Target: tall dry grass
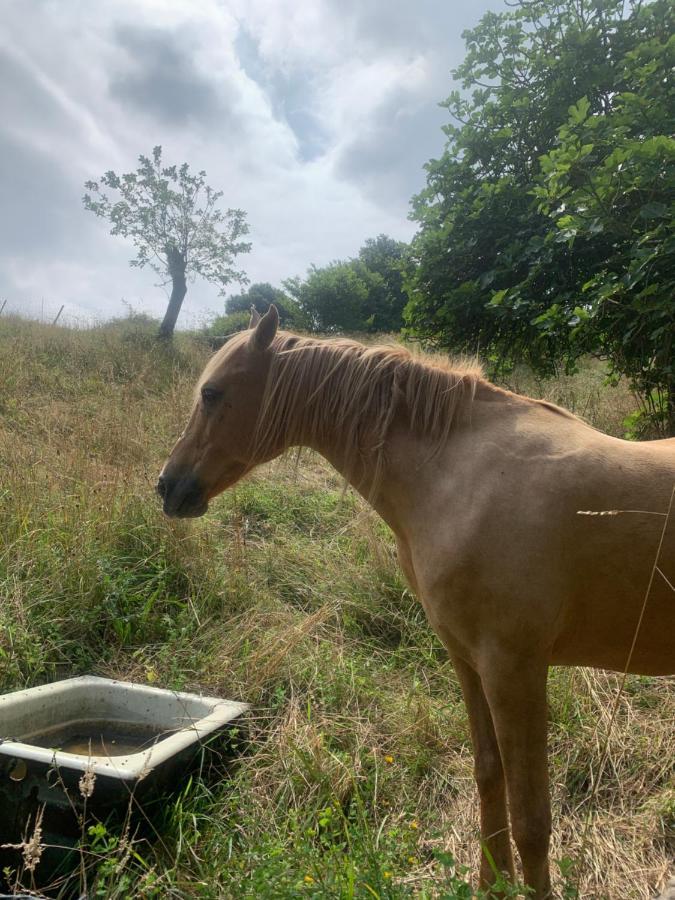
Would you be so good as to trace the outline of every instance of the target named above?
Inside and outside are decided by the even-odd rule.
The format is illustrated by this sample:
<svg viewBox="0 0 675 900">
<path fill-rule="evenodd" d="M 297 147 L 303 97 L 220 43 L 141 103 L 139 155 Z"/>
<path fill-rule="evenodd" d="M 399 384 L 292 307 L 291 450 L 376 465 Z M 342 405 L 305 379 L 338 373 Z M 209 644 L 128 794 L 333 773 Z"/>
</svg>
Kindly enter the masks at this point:
<svg viewBox="0 0 675 900">
<path fill-rule="evenodd" d="M 167 803 L 154 836 L 129 846 L 104 830 L 86 837 L 90 896 L 118 898 L 208 897 L 470 897 L 467 880 L 478 864 L 478 819 L 468 729 L 460 691 L 450 665 L 399 573 L 387 529 L 316 456 L 276 462 L 215 502 L 206 518 L 191 523 L 166 521 L 153 494 L 157 471 L 183 423 L 192 387 L 209 351 L 194 338 L 180 335 L 175 348 L 158 347 L 144 323 L 132 321 L 87 332 L 0 318 L 0 689 L 5 691 L 87 672 L 223 694 L 252 704 L 247 748 L 227 780 L 194 779 Z M 602 781 L 595 783 L 619 677 L 595 670 L 553 670 L 550 685 L 550 754 L 554 812 L 553 857 L 563 867 L 556 884 L 570 896 L 578 880 L 580 897 L 647 900 L 666 879 L 675 849 L 675 687 L 672 679 L 630 677 L 619 706 Z M 603 386 L 601 371 L 592 366 L 574 379 L 545 385 L 547 398 L 565 403 L 615 434 L 632 406 L 628 390 Z M 589 839 L 582 852 L 582 835 L 590 814 Z"/>
</svg>

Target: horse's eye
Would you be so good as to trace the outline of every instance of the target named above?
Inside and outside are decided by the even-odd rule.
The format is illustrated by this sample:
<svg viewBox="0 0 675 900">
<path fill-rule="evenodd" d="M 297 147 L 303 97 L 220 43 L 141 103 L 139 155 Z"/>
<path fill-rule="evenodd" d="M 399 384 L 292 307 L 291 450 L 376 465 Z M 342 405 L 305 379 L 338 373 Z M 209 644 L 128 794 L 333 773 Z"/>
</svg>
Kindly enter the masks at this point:
<svg viewBox="0 0 675 900">
<path fill-rule="evenodd" d="M 204 387 L 201 391 L 201 395 L 203 402 L 207 405 L 211 405 L 215 403 L 219 398 L 221 396 L 221 392 L 211 387 Z"/>
</svg>

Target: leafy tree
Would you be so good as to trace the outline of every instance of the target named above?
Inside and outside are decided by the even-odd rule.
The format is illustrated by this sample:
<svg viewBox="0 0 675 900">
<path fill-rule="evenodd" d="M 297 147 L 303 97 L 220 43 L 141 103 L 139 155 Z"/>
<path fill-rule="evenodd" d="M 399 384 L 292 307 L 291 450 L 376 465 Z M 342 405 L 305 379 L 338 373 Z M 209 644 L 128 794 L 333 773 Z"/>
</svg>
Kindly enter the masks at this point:
<svg viewBox="0 0 675 900">
<path fill-rule="evenodd" d="M 609 353 L 616 372 L 628 375 L 645 400 L 667 389 L 668 330 L 672 327 L 672 301 L 667 300 L 673 244 L 667 215 L 649 216 L 650 202 L 668 205 L 665 164 L 674 104 L 663 62 L 672 52 L 672 5 L 666 0 L 647 5 L 631 0 L 628 12 L 619 0 L 520 0 L 505 13 L 487 13 L 476 28 L 466 33 L 467 57 L 455 74 L 465 92 L 451 94 L 445 104 L 456 123 L 445 127 L 448 142 L 441 158 L 427 163 L 427 188 L 413 200 L 413 216 L 421 225 L 412 247 L 405 285 L 411 298 L 405 314 L 414 333 L 438 345 L 482 353 L 496 370 L 522 358 L 546 375 L 562 364 L 571 369 L 581 352 Z M 651 334 L 651 355 L 644 341 L 640 350 L 628 331 L 639 311 L 659 298 L 660 311 L 648 328 L 635 326 L 642 336 Z M 655 251 L 636 282 L 620 282 L 632 264 L 636 270 Z M 583 200 L 612 182 L 592 213 Z M 610 159 L 613 140 L 630 156 Z M 579 201 L 574 213 L 562 205 Z M 619 201 L 622 190 L 628 190 L 631 199 Z M 658 271 L 659 288 L 650 288 Z M 614 284 L 602 303 L 600 294 Z"/>
<path fill-rule="evenodd" d="M 255 283 L 241 293 L 228 297 L 225 303 L 225 313 L 214 318 L 204 330 L 206 335 L 217 340 L 233 334 L 249 327 L 252 306 L 262 315 L 268 310 L 270 304 L 274 303 L 278 311 L 282 327 L 305 330 L 305 320 L 295 300 L 280 289 L 268 283 Z"/>
<path fill-rule="evenodd" d="M 131 238 L 138 252 L 130 265 L 142 268 L 147 265 L 173 285 L 168 307 L 159 332 L 165 337 L 171 336 L 187 290 L 187 279 L 199 276 L 219 286 L 222 294 L 231 281 L 246 282 L 245 275 L 235 267 L 235 256 L 250 251 L 250 244 L 240 240 L 248 231 L 245 213 L 238 209 L 221 210 L 216 207 L 223 194 L 206 185 L 206 172 L 190 173 L 188 164 L 163 166 L 161 146 L 156 146 L 151 157 L 139 156 L 139 168 L 134 172 L 118 175 L 113 171 L 106 172 L 99 181 L 87 181 L 83 201 L 85 208 L 111 223 L 111 234 Z M 102 187 L 117 193 L 117 199 L 110 199 Z"/>
<path fill-rule="evenodd" d="M 404 293 L 402 271 L 407 245 L 380 234 L 376 239 L 369 239 L 361 249 L 358 257 L 344 261 L 336 261 L 325 267 L 311 266 L 304 281 L 297 278 L 284 281 L 284 288 L 295 300 L 304 318 L 304 326 L 310 330 L 325 332 L 380 332 L 399 331 L 403 324 L 402 313 L 408 297 Z"/>
<path fill-rule="evenodd" d="M 403 266 L 408 247 L 404 242 L 397 241 L 383 233 L 376 238 L 367 239 L 364 245 L 359 252 L 359 259 L 371 273 L 379 274 L 383 281 L 383 288 L 373 293 L 369 313 L 372 318 L 372 331 L 387 332 L 400 331 L 403 321 L 403 312 L 408 299 L 403 286 Z"/>
<path fill-rule="evenodd" d="M 534 191 L 557 228 L 546 235 L 549 242 L 564 239 L 571 249 L 581 239 L 590 246 L 601 243 L 604 252 L 586 269 L 578 304 L 572 311 L 551 309 L 545 323 L 555 330 L 562 314 L 564 325 L 571 326 L 577 350 L 601 348 L 608 355 L 615 373 L 628 375 L 643 400 L 649 421 L 664 423 L 666 431 L 675 436 L 675 231 L 673 214 L 675 202 L 675 141 L 669 133 L 675 112 L 669 79 L 675 57 L 675 38 L 664 32 L 640 43 L 624 57 L 623 90 L 616 93 L 607 111 L 591 116 L 587 97 L 571 108 L 568 122 L 560 128 L 557 146 L 541 159 L 541 186 Z"/>
<path fill-rule="evenodd" d="M 352 261 L 338 261 L 322 268 L 311 266 L 304 281 L 296 278 L 284 281 L 284 287 L 294 297 L 306 320 L 309 330 L 321 332 L 356 332 L 368 329 L 366 312 L 369 296 L 372 291 L 382 290 L 384 282 L 381 276 L 370 272 L 363 264 Z"/>
</svg>

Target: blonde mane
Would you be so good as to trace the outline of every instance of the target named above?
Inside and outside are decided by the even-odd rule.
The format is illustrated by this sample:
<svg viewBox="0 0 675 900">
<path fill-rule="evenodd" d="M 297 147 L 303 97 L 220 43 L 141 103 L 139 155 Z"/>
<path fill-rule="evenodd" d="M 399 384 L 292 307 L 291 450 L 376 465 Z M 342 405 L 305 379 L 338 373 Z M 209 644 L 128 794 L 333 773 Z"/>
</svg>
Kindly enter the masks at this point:
<svg viewBox="0 0 675 900">
<path fill-rule="evenodd" d="M 308 444 L 322 445 L 338 432 L 343 440 L 347 471 L 357 473 L 360 461 L 375 461 L 375 482 L 383 465 L 387 435 L 395 417 L 402 416 L 412 431 L 431 440 L 433 456 L 446 442 L 458 412 L 468 398 L 472 399 L 483 374 L 477 365 L 450 366 L 448 362 L 434 357 L 414 356 L 408 349 L 398 346 L 368 346 L 343 338 L 320 340 L 279 332 L 273 341 L 274 354 L 255 436 L 257 451 L 266 455 L 281 443 L 285 446 Z"/>
</svg>

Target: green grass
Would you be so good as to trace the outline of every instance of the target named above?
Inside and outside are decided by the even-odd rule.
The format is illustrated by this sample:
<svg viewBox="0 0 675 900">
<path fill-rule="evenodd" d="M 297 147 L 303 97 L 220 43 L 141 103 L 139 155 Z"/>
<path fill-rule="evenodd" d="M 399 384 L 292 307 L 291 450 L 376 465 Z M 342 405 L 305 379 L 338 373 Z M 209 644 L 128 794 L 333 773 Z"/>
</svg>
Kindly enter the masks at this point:
<svg viewBox="0 0 675 900">
<path fill-rule="evenodd" d="M 208 771 L 182 785 L 148 835 L 135 837 L 99 829 L 87 836 L 81 851 L 89 895 L 105 898 L 470 897 L 469 878 L 478 860 L 478 820 L 467 721 L 455 676 L 419 605 L 401 579 L 388 530 L 323 461 L 310 454 L 275 462 L 214 502 L 205 518 L 187 523 L 166 520 L 153 493 L 156 476 L 184 422 L 194 382 L 208 354 L 196 338 L 179 334 L 175 348 L 158 347 L 144 323 L 132 321 L 80 332 L 0 317 L 0 690 L 6 691 L 76 674 L 92 673 L 214 693 L 251 703 L 246 744 L 225 777 Z M 551 677 L 551 762 L 555 827 L 552 857 L 580 872 L 582 897 L 647 898 L 667 868 L 675 833 L 675 786 L 673 778 L 675 693 L 672 680 L 630 678 L 611 741 L 609 763 L 595 798 L 589 845 L 581 859 L 581 839 L 616 677 L 595 672 L 558 670 Z M 603 373 L 595 364 L 573 378 L 540 386 L 549 399 L 563 401 L 618 435 L 634 403 L 625 387 L 603 387 Z"/>
</svg>

